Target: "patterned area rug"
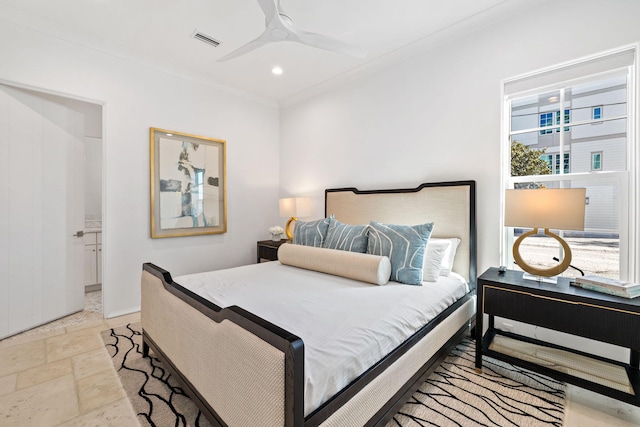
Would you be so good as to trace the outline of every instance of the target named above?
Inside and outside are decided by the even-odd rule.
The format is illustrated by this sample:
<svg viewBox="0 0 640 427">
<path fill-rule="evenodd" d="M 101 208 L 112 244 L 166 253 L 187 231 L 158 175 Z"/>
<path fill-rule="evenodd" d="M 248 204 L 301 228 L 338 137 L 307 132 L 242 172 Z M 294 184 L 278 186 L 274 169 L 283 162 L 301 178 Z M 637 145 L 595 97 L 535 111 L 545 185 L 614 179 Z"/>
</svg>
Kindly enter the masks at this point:
<svg viewBox="0 0 640 427">
<path fill-rule="evenodd" d="M 565 406 L 565 384 L 490 358 L 484 358 L 483 371 L 480 375 L 474 369 L 474 342 L 468 339 L 457 346 L 453 351 L 387 425 L 387 427 L 466 426 L 562 426 Z M 103 340 L 140 422 L 144 426 L 190 426 L 207 427 L 211 425 L 156 358 L 142 358 L 141 324 L 135 323 L 126 326 L 101 332 Z"/>
</svg>

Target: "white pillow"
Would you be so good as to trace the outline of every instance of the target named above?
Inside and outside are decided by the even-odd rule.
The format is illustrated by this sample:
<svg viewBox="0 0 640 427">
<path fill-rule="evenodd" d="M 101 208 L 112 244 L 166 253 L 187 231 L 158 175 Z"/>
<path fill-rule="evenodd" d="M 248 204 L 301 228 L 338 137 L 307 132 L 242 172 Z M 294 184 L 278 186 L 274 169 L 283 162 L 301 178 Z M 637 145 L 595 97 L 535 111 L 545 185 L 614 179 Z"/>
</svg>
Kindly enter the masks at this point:
<svg viewBox="0 0 640 427">
<path fill-rule="evenodd" d="M 440 271 L 440 275 L 448 277 L 451 273 L 455 258 L 457 249 L 462 239 L 456 238 L 448 238 L 442 239 L 438 238 L 434 238 L 430 240 L 437 241 L 444 241 L 449 242 L 449 246 L 445 255 L 442 261 Z"/>
<path fill-rule="evenodd" d="M 445 257 L 450 250 L 451 246 L 451 241 L 440 239 L 429 239 L 427 243 L 423 265 L 423 281 L 435 282 L 441 274 L 441 266 Z"/>
</svg>

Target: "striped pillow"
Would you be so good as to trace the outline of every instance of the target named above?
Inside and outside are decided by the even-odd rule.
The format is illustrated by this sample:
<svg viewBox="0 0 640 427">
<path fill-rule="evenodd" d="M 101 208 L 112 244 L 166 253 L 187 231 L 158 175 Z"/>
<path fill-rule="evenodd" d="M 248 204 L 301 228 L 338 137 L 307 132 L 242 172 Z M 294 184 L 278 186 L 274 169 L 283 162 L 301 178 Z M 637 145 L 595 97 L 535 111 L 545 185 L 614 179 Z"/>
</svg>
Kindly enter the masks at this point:
<svg viewBox="0 0 640 427">
<path fill-rule="evenodd" d="M 328 218 L 325 218 L 313 221 L 296 221 L 292 243 L 302 245 L 318 247 L 322 247 L 327 234 L 327 232 L 329 225 L 332 220 L 332 217 Z"/>
<path fill-rule="evenodd" d="M 423 263 L 426 245 L 433 228 L 433 223 L 409 226 L 379 223 L 371 220 L 368 240 L 367 253 L 389 257 L 391 264 L 391 276 L 390 280 L 411 285 L 422 285 L 423 277 Z"/>
<path fill-rule="evenodd" d="M 366 253 L 367 249 L 369 225 L 353 225 L 345 224 L 333 219 L 329 225 L 326 238 L 323 244 L 323 248 L 334 249 L 362 253 Z"/>
</svg>

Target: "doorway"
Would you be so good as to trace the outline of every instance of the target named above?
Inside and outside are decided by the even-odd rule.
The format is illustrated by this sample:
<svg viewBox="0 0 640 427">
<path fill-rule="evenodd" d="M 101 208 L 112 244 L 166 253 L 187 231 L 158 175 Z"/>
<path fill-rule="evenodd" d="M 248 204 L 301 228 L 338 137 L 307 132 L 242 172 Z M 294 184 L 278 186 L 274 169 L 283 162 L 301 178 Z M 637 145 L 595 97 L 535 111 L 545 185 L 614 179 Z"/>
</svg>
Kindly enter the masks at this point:
<svg viewBox="0 0 640 427">
<path fill-rule="evenodd" d="M 85 290 L 94 292 L 94 311 L 96 303 L 95 292 L 99 293 L 97 301 L 102 319 L 102 273 L 101 269 L 102 239 L 102 105 L 7 83 L 0 82 L 0 184 L 0 304 L 0 339 L 30 329 L 75 313 L 83 314 Z M 95 280 L 85 289 L 86 242 L 94 237 Z"/>
</svg>

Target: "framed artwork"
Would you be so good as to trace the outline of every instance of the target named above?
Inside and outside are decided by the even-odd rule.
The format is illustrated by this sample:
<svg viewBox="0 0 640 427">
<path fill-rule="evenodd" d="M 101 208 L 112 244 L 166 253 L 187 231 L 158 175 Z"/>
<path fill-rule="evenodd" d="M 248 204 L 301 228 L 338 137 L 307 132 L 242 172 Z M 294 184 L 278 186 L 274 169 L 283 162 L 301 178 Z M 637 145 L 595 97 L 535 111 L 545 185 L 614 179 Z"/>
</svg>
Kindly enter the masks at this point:
<svg viewBox="0 0 640 427">
<path fill-rule="evenodd" d="M 150 128 L 151 216 L 151 238 L 173 237 L 225 233 L 227 229 L 226 204 L 226 141 L 155 128 Z"/>
</svg>

